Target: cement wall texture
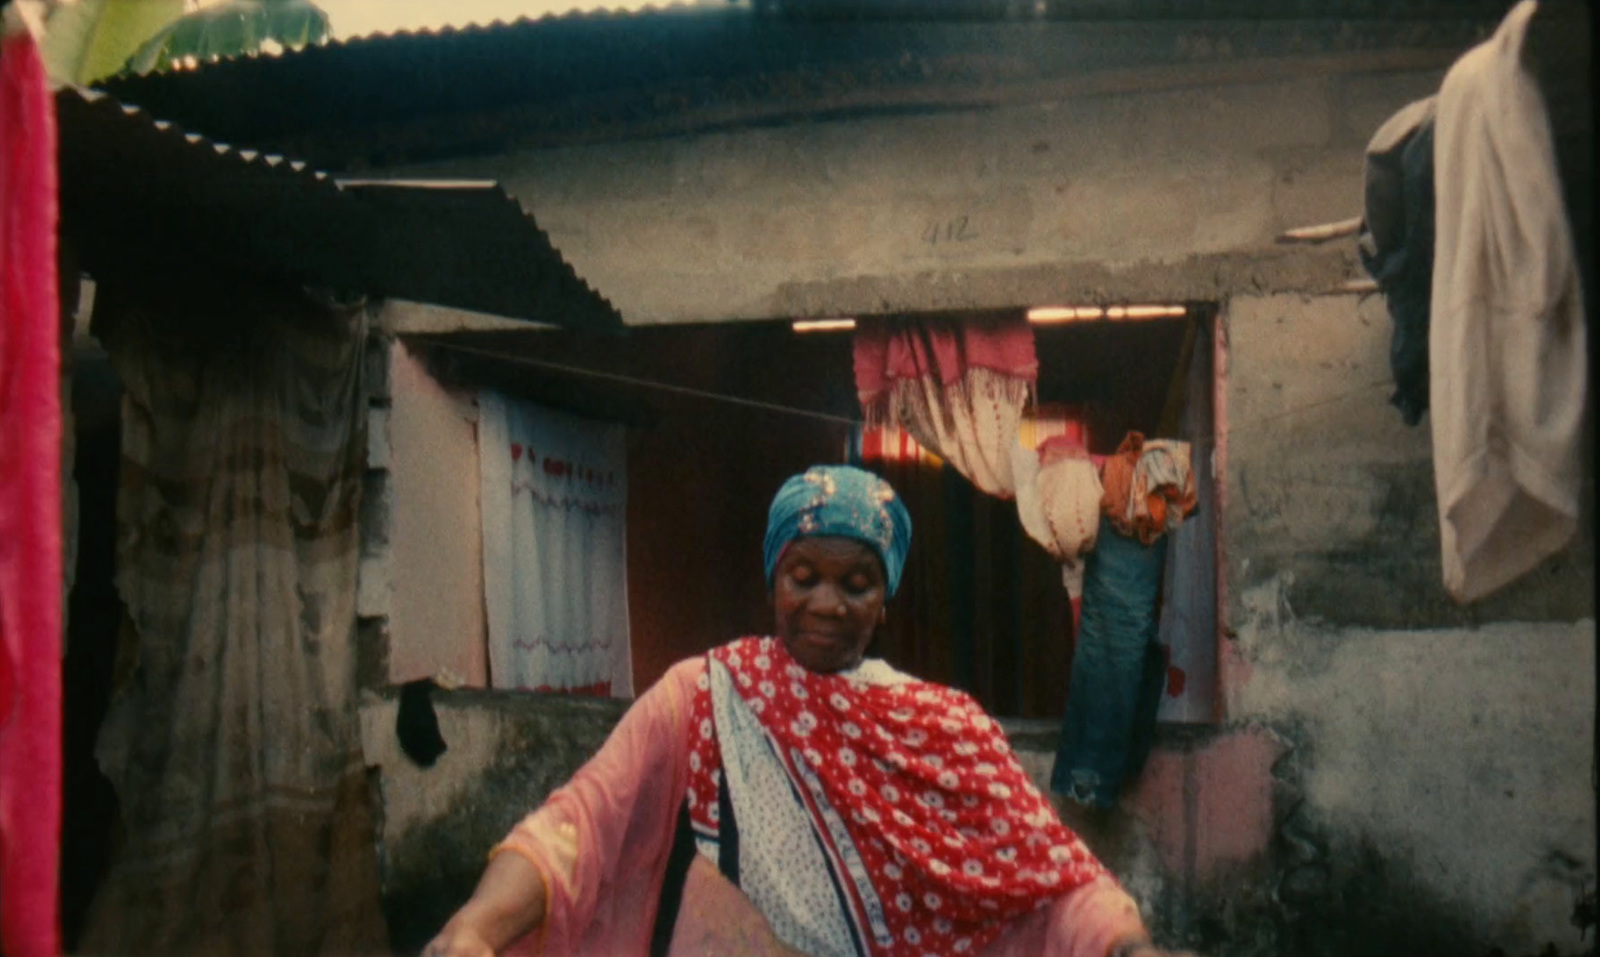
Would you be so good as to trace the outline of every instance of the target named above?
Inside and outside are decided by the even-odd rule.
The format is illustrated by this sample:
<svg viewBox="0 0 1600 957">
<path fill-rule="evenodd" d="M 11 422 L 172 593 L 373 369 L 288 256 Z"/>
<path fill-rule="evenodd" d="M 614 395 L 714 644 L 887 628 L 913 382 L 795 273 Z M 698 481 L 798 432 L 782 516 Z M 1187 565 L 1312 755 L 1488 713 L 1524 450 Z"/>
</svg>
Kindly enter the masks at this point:
<svg viewBox="0 0 1600 957">
<path fill-rule="evenodd" d="M 858 119 L 531 152 L 394 171 L 409 175 L 497 177 L 533 209 L 565 257 L 635 324 L 1109 301 L 1216 300 L 1225 337 L 1222 546 L 1226 633 L 1219 638 L 1223 725 L 1164 730 L 1145 773 L 1112 814 L 1065 813 L 1131 889 L 1164 941 L 1230 957 L 1432 954 L 1474 957 L 1593 953 L 1595 846 L 1593 533 L 1521 581 L 1472 607 L 1458 607 L 1441 588 L 1428 423 L 1408 429 L 1389 403 L 1389 321 L 1380 298 L 1329 294 L 1360 273 L 1350 240 L 1290 248 L 1273 242 L 1282 229 L 1360 215 L 1362 145 L 1392 110 L 1437 88 L 1438 73 L 1384 73 L 1153 91 L 929 116 Z M 486 693 L 445 701 L 439 712 L 450 752 L 429 771 L 404 765 L 380 701 L 363 712 L 386 808 L 383 855 L 397 943 L 418 941 L 422 900 L 464 897 L 490 843 L 602 738 L 610 714 L 565 715 L 580 703 Z M 1042 779 L 1055 749 L 1052 728 L 1012 729 L 1023 762 Z M 417 331 L 482 325 L 474 316 L 414 309 Z"/>
<path fill-rule="evenodd" d="M 1401 72 L 1160 90 L 928 116 L 823 122 L 696 136 L 546 150 L 417 166 L 395 174 L 497 179 L 530 208 L 575 270 L 615 303 L 631 325 L 1105 300 L 1217 299 L 1242 290 L 1332 289 L 1356 270 L 1351 245 L 1286 250 L 1273 242 L 1283 229 L 1359 216 L 1362 148 L 1375 127 L 1395 109 L 1437 88 L 1435 72 Z"/>
<path fill-rule="evenodd" d="M 1270 583 L 1241 597 L 1250 610 L 1238 638 L 1255 667 L 1236 700 L 1236 715 L 1282 728 L 1294 743 L 1277 782 L 1284 817 L 1278 898 L 1294 915 L 1287 925 L 1295 952 L 1383 954 L 1403 944 L 1413 952 L 1534 954 L 1553 944 L 1559 954 L 1576 954 L 1593 945 L 1594 933 L 1574 919 L 1595 881 L 1594 731 L 1594 623 L 1524 623 L 1406 632 L 1330 627 L 1256 610 L 1282 600 Z"/>
<path fill-rule="evenodd" d="M 1578 906 L 1595 885 L 1595 647 L 1592 531 L 1519 582 L 1471 607 L 1456 606 L 1442 588 L 1428 424 L 1408 429 L 1387 401 L 1387 316 L 1378 297 L 1238 296 L 1228 304 L 1226 559 L 1232 669 L 1224 687 L 1230 720 L 1276 728 L 1290 746 L 1277 768 L 1276 888 L 1285 939 L 1297 953 L 1481 953 L 1534 954 L 1552 943 L 1562 955 L 1593 947 L 1593 930 L 1573 922 Z"/>
<path fill-rule="evenodd" d="M 1227 307 L 1227 509 L 1224 518 L 1230 590 L 1281 578 L 1287 599 L 1297 616 L 1381 628 L 1458 626 L 1512 620 L 1569 622 L 1593 616 L 1593 532 L 1588 522 L 1572 547 L 1506 589 L 1470 606 L 1458 606 L 1443 589 L 1429 422 L 1408 428 L 1388 400 L 1393 391 L 1388 362 L 1390 323 L 1382 297 L 1274 295 L 1234 297 Z"/>
<path fill-rule="evenodd" d="M 363 751 L 374 772 L 382 809 L 379 860 L 390 940 L 397 953 L 416 953 L 470 895 L 486 863 L 488 851 L 599 748 L 627 705 L 619 700 L 465 690 L 432 692 L 432 705 L 446 749 L 430 767 L 422 767 L 402 751 L 397 732 L 400 695 L 393 691 L 365 693 L 361 707 Z"/>
<path fill-rule="evenodd" d="M 456 394 L 441 387 L 402 342 L 391 344 L 391 408 L 385 419 L 389 440 L 393 496 L 389 533 L 389 569 L 394 591 L 391 601 L 388 681 L 395 684 L 437 676 L 443 683 L 485 687 L 488 677 L 477 437 L 476 396 Z"/>
</svg>

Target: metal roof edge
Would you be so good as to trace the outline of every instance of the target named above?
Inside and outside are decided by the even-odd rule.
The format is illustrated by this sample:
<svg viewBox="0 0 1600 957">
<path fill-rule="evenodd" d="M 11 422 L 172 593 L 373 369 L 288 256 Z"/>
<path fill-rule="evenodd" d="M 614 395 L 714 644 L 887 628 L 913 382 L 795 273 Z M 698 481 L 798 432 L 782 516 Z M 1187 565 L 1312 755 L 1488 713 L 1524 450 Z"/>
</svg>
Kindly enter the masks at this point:
<svg viewBox="0 0 1600 957">
<path fill-rule="evenodd" d="M 328 173 L 314 168 L 307 163 L 281 154 L 234 146 L 185 129 L 174 122 L 157 117 L 142 107 L 124 102 L 113 94 L 103 90 L 66 84 L 53 92 L 59 118 L 64 104 L 68 111 L 78 108 L 129 124 L 130 130 L 136 126 L 171 141 L 172 145 L 191 148 L 208 147 L 219 157 L 235 160 L 245 165 L 275 169 L 282 168 L 325 189 L 337 192 L 339 187 Z"/>
<path fill-rule="evenodd" d="M 67 85 L 54 93 L 58 117 L 64 229 L 75 220 L 101 221 L 107 213 L 106 172 L 127 164 L 134 155 L 149 169 L 169 168 L 165 189 L 184 193 L 191 189 L 181 170 L 202 171 L 207 165 L 229 178 L 228 168 L 294 186 L 303 198 L 322 205 L 312 208 L 336 219 L 373 215 L 371 206 L 360 201 L 363 193 L 394 191 L 438 196 L 453 190 L 483 192 L 504 212 L 491 213 L 522 233 L 534 259 L 546 273 L 539 283 L 551 299 L 545 306 L 570 313 L 575 325 L 600 330 L 624 326 L 617 307 L 579 276 L 526 206 L 496 181 L 353 180 L 343 183 L 306 163 L 281 154 L 241 148 L 213 140 L 155 116 L 142 107 L 126 104 L 109 92 Z M 101 238 L 98 254 L 106 263 L 120 257 Z M 104 151 L 106 143 L 124 146 L 119 160 L 116 149 Z M 187 163 L 174 160 L 181 156 L 193 157 Z M 386 292 L 370 288 L 362 292 Z"/>
</svg>

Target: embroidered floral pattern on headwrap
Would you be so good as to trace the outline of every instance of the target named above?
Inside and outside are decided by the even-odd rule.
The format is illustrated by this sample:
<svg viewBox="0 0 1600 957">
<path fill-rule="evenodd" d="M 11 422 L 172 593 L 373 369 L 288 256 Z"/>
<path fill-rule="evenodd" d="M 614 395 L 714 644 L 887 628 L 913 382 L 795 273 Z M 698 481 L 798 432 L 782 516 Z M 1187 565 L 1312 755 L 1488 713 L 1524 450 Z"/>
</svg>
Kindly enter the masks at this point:
<svg viewBox="0 0 1600 957">
<path fill-rule="evenodd" d="M 785 481 L 770 506 L 764 549 L 766 579 L 770 586 L 784 547 L 796 538 L 812 536 L 836 536 L 856 539 L 872 547 L 883 562 L 889 595 L 897 590 L 912 536 L 910 515 L 890 484 L 872 473 L 852 466 L 815 466 Z"/>
</svg>

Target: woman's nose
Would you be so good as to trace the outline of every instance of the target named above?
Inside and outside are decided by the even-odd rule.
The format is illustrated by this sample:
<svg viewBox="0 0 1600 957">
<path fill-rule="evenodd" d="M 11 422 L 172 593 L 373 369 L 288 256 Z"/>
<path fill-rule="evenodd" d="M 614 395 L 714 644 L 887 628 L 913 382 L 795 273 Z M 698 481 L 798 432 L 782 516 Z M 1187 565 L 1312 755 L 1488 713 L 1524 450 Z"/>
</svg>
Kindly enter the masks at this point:
<svg viewBox="0 0 1600 957">
<path fill-rule="evenodd" d="M 811 608 L 813 613 L 831 616 L 842 616 L 846 610 L 846 605 L 842 591 L 835 585 L 824 583 L 813 589 L 811 597 Z"/>
</svg>

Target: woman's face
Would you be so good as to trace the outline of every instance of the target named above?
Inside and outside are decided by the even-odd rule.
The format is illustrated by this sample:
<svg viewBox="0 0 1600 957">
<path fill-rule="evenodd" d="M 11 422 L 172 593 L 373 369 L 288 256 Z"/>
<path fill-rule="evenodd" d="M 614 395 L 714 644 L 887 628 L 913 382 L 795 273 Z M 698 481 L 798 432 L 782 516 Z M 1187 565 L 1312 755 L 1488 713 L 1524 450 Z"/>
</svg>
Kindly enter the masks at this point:
<svg viewBox="0 0 1600 957">
<path fill-rule="evenodd" d="M 883 615 L 887 592 L 884 570 L 877 553 L 866 544 L 851 538 L 822 536 L 796 539 L 786 548 L 774 572 L 773 599 L 777 634 L 792 657 L 811 671 L 828 673 L 851 668 L 859 663 Z"/>
</svg>

